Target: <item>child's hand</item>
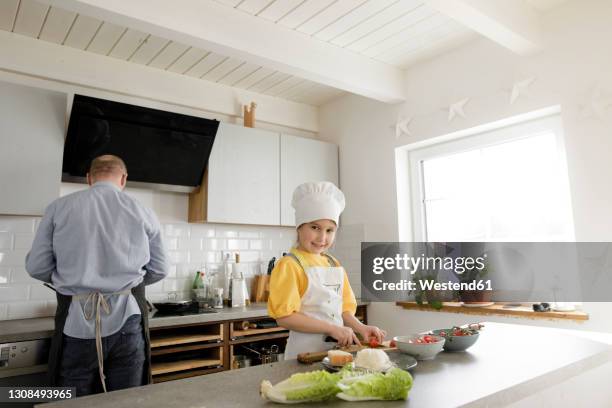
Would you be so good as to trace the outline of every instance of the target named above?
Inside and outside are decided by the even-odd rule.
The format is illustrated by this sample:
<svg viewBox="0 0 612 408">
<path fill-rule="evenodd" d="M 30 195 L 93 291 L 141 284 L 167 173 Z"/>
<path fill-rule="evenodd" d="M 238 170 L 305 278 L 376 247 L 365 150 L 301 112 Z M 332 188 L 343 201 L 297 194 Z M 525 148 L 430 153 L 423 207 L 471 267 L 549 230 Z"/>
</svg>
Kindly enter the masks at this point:
<svg viewBox="0 0 612 408">
<path fill-rule="evenodd" d="M 348 346 L 354 344 L 360 345 L 360 343 L 354 332 L 351 328 L 342 326 L 334 326 L 332 330 L 330 331 L 329 335 L 335 339 L 336 339 L 339 346 Z"/>
<path fill-rule="evenodd" d="M 382 343 L 387 333 L 383 330 L 382 330 L 375 326 L 363 325 L 356 330 L 361 335 L 365 342 L 368 342 L 371 338 L 375 338 L 378 342 L 378 343 Z"/>
</svg>

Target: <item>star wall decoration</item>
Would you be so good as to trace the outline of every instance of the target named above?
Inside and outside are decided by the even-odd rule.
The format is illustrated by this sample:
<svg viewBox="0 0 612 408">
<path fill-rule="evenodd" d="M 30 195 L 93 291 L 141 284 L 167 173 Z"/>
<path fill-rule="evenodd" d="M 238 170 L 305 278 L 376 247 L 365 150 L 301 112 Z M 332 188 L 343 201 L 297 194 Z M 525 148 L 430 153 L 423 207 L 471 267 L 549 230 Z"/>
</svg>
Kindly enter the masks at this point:
<svg viewBox="0 0 612 408">
<path fill-rule="evenodd" d="M 466 116 L 464 111 L 464 107 L 470 100 L 470 98 L 465 98 L 450 105 L 448 109 L 448 122 L 452 122 L 456 116 L 461 116 L 459 117 L 465 118 Z"/>
<path fill-rule="evenodd" d="M 528 95 L 527 89 L 532 85 L 536 78 L 534 77 L 530 77 L 525 79 L 517 81 L 513 84 L 510 94 L 510 104 L 512 105 L 522 95 Z"/>
<path fill-rule="evenodd" d="M 412 120 L 412 117 L 404 118 L 400 117 L 395 125 L 395 135 L 396 139 L 398 139 L 403 135 L 411 136 L 411 133 L 408 128 L 409 125 Z"/>
</svg>

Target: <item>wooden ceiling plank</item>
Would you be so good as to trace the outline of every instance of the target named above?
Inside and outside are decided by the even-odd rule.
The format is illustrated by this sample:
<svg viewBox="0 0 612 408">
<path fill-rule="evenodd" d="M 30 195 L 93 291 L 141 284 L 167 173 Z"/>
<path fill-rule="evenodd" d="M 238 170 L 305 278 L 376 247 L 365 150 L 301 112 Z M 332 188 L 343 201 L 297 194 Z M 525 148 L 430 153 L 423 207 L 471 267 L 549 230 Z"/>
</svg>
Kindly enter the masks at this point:
<svg viewBox="0 0 612 408">
<path fill-rule="evenodd" d="M 108 55 L 118 41 L 127 30 L 125 27 L 119 26 L 108 22 L 104 22 L 86 49 L 88 51 L 103 55 Z"/>
<path fill-rule="evenodd" d="M 308 35 L 312 35 L 318 32 L 337 21 L 346 15 L 352 12 L 363 4 L 368 0 L 338 0 L 325 9 L 320 12 L 316 17 L 312 18 L 297 28 L 297 30 Z"/>
<path fill-rule="evenodd" d="M 288 74 L 385 102 L 396 103 L 405 99 L 403 92 L 404 75 L 401 70 L 358 54 L 306 36 L 299 32 L 276 25 L 213 1 L 183 0 L 183 8 L 162 0 L 131 0 L 127 2 L 116 0 L 50 0 L 54 4 L 83 14 L 99 16 L 107 21 L 201 49 L 207 49 L 218 54 L 263 66 Z M 318 1 L 315 13 L 303 13 L 307 20 L 326 8 L 333 0 Z M 296 16 L 299 9 L 302 13 L 311 2 L 306 2 L 285 17 Z M 123 39 L 117 44 L 117 50 L 122 45 Z"/>
<path fill-rule="evenodd" d="M 265 94 L 273 96 L 278 96 L 284 91 L 290 89 L 304 81 L 304 79 L 294 76 L 290 76 L 285 80 L 271 87 L 264 92 Z"/>
<path fill-rule="evenodd" d="M 83 50 L 85 50 L 90 44 L 102 25 L 102 21 L 85 15 L 78 15 L 64 42 L 64 45 Z"/>
<path fill-rule="evenodd" d="M 138 50 L 130 57 L 129 61 L 136 63 L 146 65 L 155 58 L 158 53 L 160 53 L 164 47 L 168 45 L 170 41 L 164 38 L 159 37 L 151 35 L 146 40 Z"/>
<path fill-rule="evenodd" d="M 380 43 L 409 28 L 420 22 L 425 21 L 437 12 L 421 5 L 416 8 L 377 30 L 346 46 L 346 48 L 356 52 L 361 53 L 368 48 Z"/>
<path fill-rule="evenodd" d="M 398 1 L 399 0 L 370 0 L 365 3 L 318 32 L 314 34 L 314 37 L 320 40 L 328 42 L 350 30 L 366 21 Z"/>
<path fill-rule="evenodd" d="M 242 89 L 247 89 L 252 86 L 263 80 L 267 77 L 272 75 L 276 72 L 273 69 L 265 67 L 261 67 L 256 70 L 244 78 L 237 82 L 231 86 Z"/>
<path fill-rule="evenodd" d="M 182 74 L 186 72 L 209 53 L 207 51 L 191 47 L 182 55 L 170 66 L 167 69 L 168 71 Z"/>
<path fill-rule="evenodd" d="M 214 67 L 201 77 L 203 79 L 208 80 L 213 82 L 217 82 L 221 79 L 227 75 L 231 73 L 243 64 L 244 62 L 237 59 L 231 58 L 227 58 L 222 62 Z"/>
<path fill-rule="evenodd" d="M 271 75 L 266 77 L 262 80 L 247 89 L 250 91 L 258 93 L 264 93 L 268 89 L 280 82 L 285 80 L 291 75 L 284 73 L 280 72 L 276 72 Z"/>
<path fill-rule="evenodd" d="M 273 0 L 245 0 L 236 7 L 236 9 L 240 10 L 252 15 L 256 15 L 263 10 L 272 3 Z"/>
<path fill-rule="evenodd" d="M 171 41 L 159 54 L 155 56 L 153 60 L 148 64 L 151 67 L 162 69 L 167 69 L 171 65 L 184 53 L 190 48 L 187 45 Z"/>
<path fill-rule="evenodd" d="M 363 37 L 380 29 L 419 6 L 423 2 L 420 0 L 403 0 L 400 2 L 396 3 L 385 9 L 363 22 L 330 41 L 331 43 L 341 47 L 344 47 Z"/>
<path fill-rule="evenodd" d="M 245 62 L 240 66 L 236 68 L 236 69 L 229 73 L 218 81 L 219 83 L 227 85 L 232 86 L 253 73 L 261 67 L 251 63 Z"/>
<path fill-rule="evenodd" d="M 42 27 L 47 14 L 50 8 L 51 7 L 47 4 L 40 3 L 34 0 L 21 0 L 13 32 L 35 38 L 39 36 Z"/>
<path fill-rule="evenodd" d="M 196 64 L 188 70 L 185 74 L 189 76 L 200 78 L 229 57 L 221 55 L 216 53 L 210 52 Z"/>
<path fill-rule="evenodd" d="M 0 3 L 0 30 L 12 31 L 16 20 L 20 2 L 19 0 L 2 0 Z"/>
<path fill-rule="evenodd" d="M 362 54 L 371 57 L 375 57 L 391 49 L 410 42 L 416 37 L 446 24 L 450 24 L 453 22 L 445 16 L 439 13 L 435 13 L 435 14 L 426 19 L 421 21 L 390 37 L 381 42 L 369 47 L 361 52 Z"/>
<path fill-rule="evenodd" d="M 278 24 L 288 28 L 295 29 L 317 15 L 330 5 L 335 0 L 308 0 L 278 21 Z"/>
<path fill-rule="evenodd" d="M 40 34 L 39 39 L 58 44 L 62 44 L 68 33 L 76 17 L 76 13 L 55 7 L 51 7 L 44 25 Z"/>
<path fill-rule="evenodd" d="M 276 0 L 263 10 L 258 13 L 257 16 L 271 21 L 276 22 L 291 12 L 307 0 Z"/>
<path fill-rule="evenodd" d="M 109 55 L 112 57 L 124 60 L 127 60 L 141 45 L 149 35 L 149 34 L 133 29 L 129 28 L 128 29 L 115 46 L 111 51 Z"/>
</svg>

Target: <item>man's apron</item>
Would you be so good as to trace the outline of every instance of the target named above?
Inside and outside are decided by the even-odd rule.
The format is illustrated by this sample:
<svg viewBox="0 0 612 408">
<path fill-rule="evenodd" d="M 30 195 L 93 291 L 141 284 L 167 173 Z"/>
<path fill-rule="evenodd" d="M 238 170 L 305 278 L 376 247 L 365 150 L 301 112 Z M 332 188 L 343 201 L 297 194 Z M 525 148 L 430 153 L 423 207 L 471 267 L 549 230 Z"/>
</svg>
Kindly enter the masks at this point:
<svg viewBox="0 0 612 408">
<path fill-rule="evenodd" d="M 61 366 L 63 342 L 63 332 L 69 309 L 73 297 L 56 292 L 57 300 L 57 307 L 55 317 L 55 327 L 49 354 L 48 369 L 49 380 L 51 386 L 59 386 L 59 374 Z M 139 307 L 142 319 L 142 327 L 145 340 L 145 360 L 143 370 L 143 385 L 150 384 L 152 381 L 150 358 L 150 341 L 148 323 L 148 310 L 145 295 L 145 288 L 144 281 L 137 286 L 131 289 L 131 293 L 135 298 Z M 87 296 L 92 296 L 90 301 L 95 302 L 94 309 L 97 330 L 96 337 L 99 363 L 101 369 L 102 367 L 100 360 L 101 356 L 101 343 L 99 329 L 99 316 L 101 304 L 104 300 L 100 294 L 93 293 Z M 104 390 L 105 388 L 102 372 L 100 375 Z M 126 291 L 126 295 L 130 292 Z"/>
<path fill-rule="evenodd" d="M 292 251 L 287 255 L 294 258 L 306 273 L 308 280 L 308 287 L 301 299 L 301 307 L 300 312 L 310 317 L 328 322 L 338 326 L 343 326 L 342 311 L 343 303 L 342 299 L 344 279 L 344 270 L 330 255 L 322 254 L 329 259 L 330 267 L 316 266 L 310 266 L 300 254 Z M 289 359 L 295 359 L 299 353 L 321 351 L 332 349 L 337 344 L 333 342 L 324 342 L 326 334 L 306 333 L 291 330 L 288 338 L 284 358 Z"/>
</svg>

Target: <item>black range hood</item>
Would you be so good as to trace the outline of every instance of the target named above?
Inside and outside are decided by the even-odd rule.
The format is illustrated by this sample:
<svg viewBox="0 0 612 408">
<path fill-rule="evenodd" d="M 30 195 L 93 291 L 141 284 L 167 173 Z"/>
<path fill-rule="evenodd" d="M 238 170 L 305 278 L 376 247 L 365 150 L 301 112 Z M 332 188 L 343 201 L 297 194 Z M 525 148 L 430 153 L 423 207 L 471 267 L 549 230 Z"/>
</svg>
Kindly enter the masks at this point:
<svg viewBox="0 0 612 408">
<path fill-rule="evenodd" d="M 171 191 L 190 192 L 196 189 L 201 183 L 208 161 L 219 125 L 218 121 L 174 113 L 75 94 L 64 149 L 62 175 L 62 181 L 83 183 L 90 164 L 95 157 L 105 154 L 113 154 L 123 158 L 128 169 L 128 186 L 138 186 Z"/>
</svg>

